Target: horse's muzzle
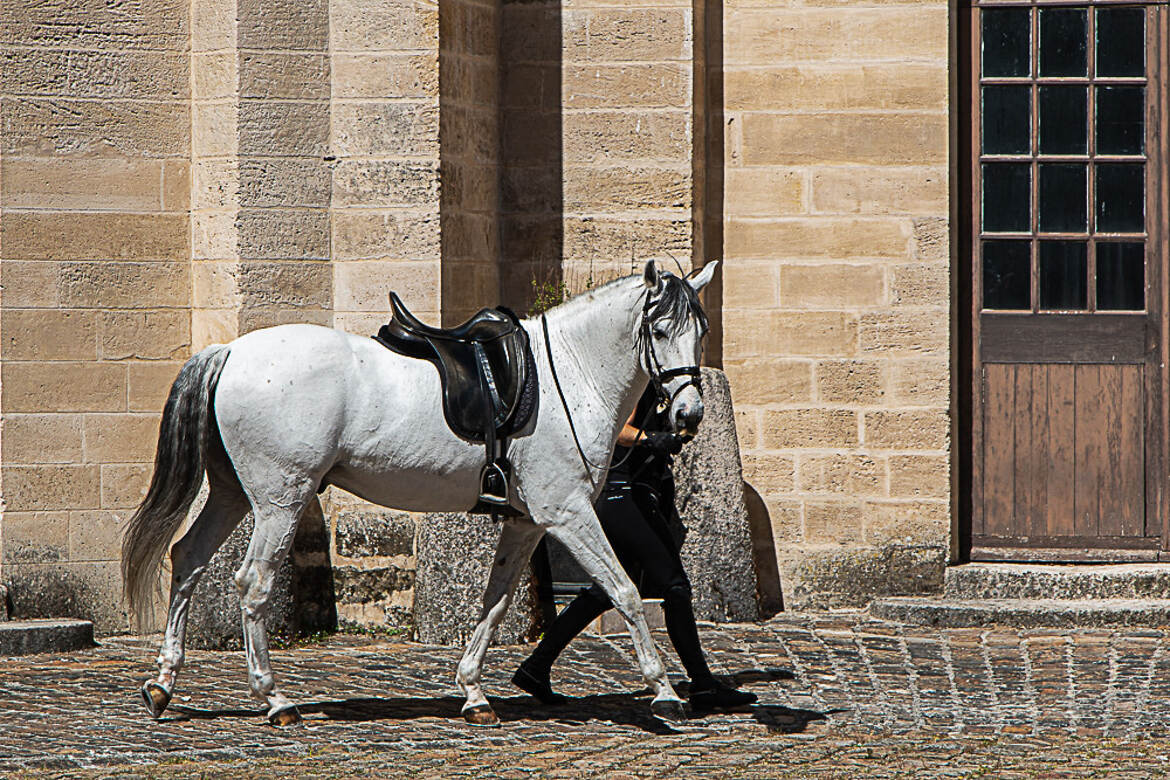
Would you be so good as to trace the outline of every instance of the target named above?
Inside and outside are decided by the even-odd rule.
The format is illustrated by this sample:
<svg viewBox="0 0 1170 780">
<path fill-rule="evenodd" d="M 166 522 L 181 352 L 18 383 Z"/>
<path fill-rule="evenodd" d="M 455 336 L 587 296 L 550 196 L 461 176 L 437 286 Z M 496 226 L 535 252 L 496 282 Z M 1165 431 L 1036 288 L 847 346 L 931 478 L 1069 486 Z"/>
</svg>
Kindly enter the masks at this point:
<svg viewBox="0 0 1170 780">
<path fill-rule="evenodd" d="M 677 433 L 694 436 L 706 410 L 700 397 L 694 401 L 677 403 L 674 412 L 674 426 Z"/>
</svg>

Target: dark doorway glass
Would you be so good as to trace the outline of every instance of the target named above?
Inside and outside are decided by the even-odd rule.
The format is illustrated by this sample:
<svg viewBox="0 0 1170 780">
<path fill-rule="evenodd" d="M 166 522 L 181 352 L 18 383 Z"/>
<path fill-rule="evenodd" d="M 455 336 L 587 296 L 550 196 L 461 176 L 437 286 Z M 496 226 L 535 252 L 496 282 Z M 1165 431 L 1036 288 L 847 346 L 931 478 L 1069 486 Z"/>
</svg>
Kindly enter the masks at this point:
<svg viewBox="0 0 1170 780">
<path fill-rule="evenodd" d="M 1039 279 L 1040 293 L 1039 308 L 1049 310 L 1082 310 L 1087 308 L 1087 243 L 1077 241 L 1041 241 L 1039 247 Z"/>
<path fill-rule="evenodd" d="M 1096 277 L 1097 310 L 1141 310 L 1145 308 L 1144 243 L 1139 242 L 1102 242 L 1097 244 L 1096 251 L 1097 268 Z"/>
<path fill-rule="evenodd" d="M 1143 232 L 1145 228 L 1144 213 L 1144 172 L 1142 164 L 1098 164 L 1096 171 L 1096 228 L 1098 232 Z"/>
<path fill-rule="evenodd" d="M 1027 154 L 1031 151 L 1030 146 L 1031 117 L 1030 106 L 1031 88 L 1027 86 L 984 86 L 983 91 L 982 124 L 982 150 L 984 154 Z"/>
<path fill-rule="evenodd" d="M 1040 10 L 1040 32 L 1039 73 L 1040 77 L 1061 76 L 1087 76 L 1087 11 L 1079 9 L 1046 8 Z"/>
<path fill-rule="evenodd" d="M 983 165 L 983 197 L 982 220 L 983 230 L 989 232 L 1027 232 L 1030 228 L 1030 206 L 1031 166 L 1026 163 L 989 163 Z"/>
<path fill-rule="evenodd" d="M 1039 229 L 1044 232 L 1078 232 L 1086 230 L 1086 164 L 1047 163 L 1039 165 Z"/>
<path fill-rule="evenodd" d="M 1030 241 L 989 240 L 982 243 L 983 268 L 983 307 L 987 309 L 1008 310 L 1030 310 Z"/>
<path fill-rule="evenodd" d="M 1145 88 L 1136 86 L 1098 86 L 1096 90 L 1096 117 L 1097 153 L 1111 155 L 1142 154 L 1144 150 L 1145 110 Z"/>
<path fill-rule="evenodd" d="M 1096 12 L 1096 68 L 1098 77 L 1139 77 L 1145 75 L 1145 33 L 1144 24 L 1145 10 L 1141 8 L 1099 8 Z"/>
<path fill-rule="evenodd" d="M 1029 10 L 1024 8 L 1007 8 L 1003 9 L 986 9 L 982 11 L 982 76 L 987 77 L 1025 77 L 1030 75 L 1030 37 Z"/>
<path fill-rule="evenodd" d="M 1087 88 L 1078 86 L 1041 86 L 1039 90 L 1039 153 L 1055 155 L 1087 153 Z"/>
</svg>

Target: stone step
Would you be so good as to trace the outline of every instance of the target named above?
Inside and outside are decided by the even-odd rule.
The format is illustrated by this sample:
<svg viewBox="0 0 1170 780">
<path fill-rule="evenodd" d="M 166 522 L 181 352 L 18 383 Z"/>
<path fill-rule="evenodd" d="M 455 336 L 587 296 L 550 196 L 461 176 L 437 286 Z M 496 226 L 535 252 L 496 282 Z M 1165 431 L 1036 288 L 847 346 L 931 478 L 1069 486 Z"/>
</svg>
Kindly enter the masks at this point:
<svg viewBox="0 0 1170 780">
<path fill-rule="evenodd" d="M 1170 564 L 1065 565 L 1043 564 L 970 563 L 946 568 L 943 596 L 948 599 L 1047 599 L 1070 600 L 1097 599 L 1170 599 Z"/>
<path fill-rule="evenodd" d="M 11 620 L 0 622 L 0 656 L 27 655 L 25 654 L 67 652 L 92 647 L 94 643 L 92 622 L 84 620 L 70 619 L 37 619 L 33 620 Z"/>
<path fill-rule="evenodd" d="M 1141 626 L 1155 627 L 1170 626 L 1170 599 L 1016 599 L 1002 598 L 980 599 L 945 599 L 918 597 L 886 597 L 873 600 L 867 611 L 874 617 L 914 625 L 946 628 L 977 627 L 996 625 L 1021 628 L 1044 627 L 1064 627 Z"/>
</svg>

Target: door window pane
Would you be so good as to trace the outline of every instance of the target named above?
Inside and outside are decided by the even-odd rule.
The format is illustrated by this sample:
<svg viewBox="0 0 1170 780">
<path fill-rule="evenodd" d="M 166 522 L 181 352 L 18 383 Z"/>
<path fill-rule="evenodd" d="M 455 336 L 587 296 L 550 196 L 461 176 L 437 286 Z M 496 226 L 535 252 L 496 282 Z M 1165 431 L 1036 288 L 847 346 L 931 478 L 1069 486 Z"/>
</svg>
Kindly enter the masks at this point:
<svg viewBox="0 0 1170 780">
<path fill-rule="evenodd" d="M 1097 266 L 1096 274 L 1097 310 L 1141 310 L 1145 308 L 1144 244 L 1139 242 L 1103 243 L 1096 246 Z"/>
<path fill-rule="evenodd" d="M 1039 76 L 1087 76 L 1087 12 L 1081 9 L 1048 8 L 1040 10 L 1040 31 Z"/>
<path fill-rule="evenodd" d="M 1030 57 L 1029 53 L 1030 35 L 1029 10 L 1024 8 L 988 9 L 982 11 L 982 73 L 984 77 L 1030 76 Z"/>
<path fill-rule="evenodd" d="M 1086 230 L 1086 164 L 1039 164 L 1039 230 L 1046 232 L 1078 232 Z"/>
<path fill-rule="evenodd" d="M 1083 87 L 1055 86 L 1041 86 L 1039 90 L 1039 109 L 1040 131 L 1039 150 L 1041 154 L 1087 154 L 1087 89 Z"/>
<path fill-rule="evenodd" d="M 1144 215 L 1144 173 L 1142 164 L 1098 164 L 1096 172 L 1097 178 L 1096 191 L 1096 227 L 1099 232 L 1141 232 L 1145 230 Z"/>
<path fill-rule="evenodd" d="M 983 194 L 982 223 L 984 232 L 1027 232 L 1030 228 L 1030 206 L 1031 166 L 1026 163 L 992 163 L 983 165 Z"/>
<path fill-rule="evenodd" d="M 1001 309 L 1030 310 L 1030 241 L 991 240 L 983 242 L 983 307 L 987 309 Z"/>
<path fill-rule="evenodd" d="M 1075 241 L 1041 241 L 1039 249 L 1040 308 L 1056 310 L 1081 310 L 1087 308 L 1087 243 Z"/>
<path fill-rule="evenodd" d="M 1144 149 L 1145 88 L 1141 87 L 1119 86 L 1096 87 L 1096 118 L 1097 150 L 1098 154 L 1141 154 Z"/>
<path fill-rule="evenodd" d="M 1145 10 L 1141 8 L 1101 8 L 1096 11 L 1096 67 L 1098 76 L 1132 76 L 1139 77 L 1145 75 L 1145 37 L 1144 22 Z"/>
<path fill-rule="evenodd" d="M 1031 88 L 1027 86 L 984 86 L 983 90 L 982 143 L 984 154 L 1026 154 L 1030 152 L 1030 133 L 1031 125 L 1030 102 Z"/>
</svg>

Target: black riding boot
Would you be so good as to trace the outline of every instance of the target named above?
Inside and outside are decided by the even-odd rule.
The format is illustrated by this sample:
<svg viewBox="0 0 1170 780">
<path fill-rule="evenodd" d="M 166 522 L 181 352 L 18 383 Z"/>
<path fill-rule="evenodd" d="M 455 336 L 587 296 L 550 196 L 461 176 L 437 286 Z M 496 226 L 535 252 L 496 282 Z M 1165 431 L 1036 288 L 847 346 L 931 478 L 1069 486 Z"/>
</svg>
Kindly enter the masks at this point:
<svg viewBox="0 0 1170 780">
<path fill-rule="evenodd" d="M 552 690 L 549 677 L 553 663 L 569 642 L 594 620 L 610 608 L 609 601 L 600 599 L 587 589 L 583 589 L 576 599 L 563 610 L 548 628 L 535 650 L 518 668 L 512 679 L 513 684 L 532 695 L 545 704 L 559 704 L 566 702 L 566 697 Z"/>
<path fill-rule="evenodd" d="M 735 690 L 716 680 L 710 671 L 701 647 L 693 611 L 691 588 L 687 585 L 673 585 L 667 590 L 663 602 L 664 619 L 672 643 L 691 680 L 689 700 L 693 712 L 699 714 L 720 710 L 731 710 L 749 705 L 757 701 L 756 694 Z"/>
</svg>

